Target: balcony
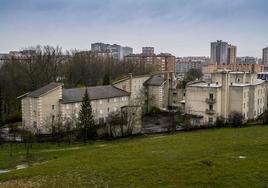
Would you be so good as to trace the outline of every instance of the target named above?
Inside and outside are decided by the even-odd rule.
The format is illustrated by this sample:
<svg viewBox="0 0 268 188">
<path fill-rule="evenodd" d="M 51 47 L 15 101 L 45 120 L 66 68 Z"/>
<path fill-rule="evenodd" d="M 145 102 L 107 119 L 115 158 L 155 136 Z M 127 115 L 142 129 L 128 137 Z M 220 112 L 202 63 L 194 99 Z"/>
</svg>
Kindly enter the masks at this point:
<svg viewBox="0 0 268 188">
<path fill-rule="evenodd" d="M 206 109 L 206 113 L 210 115 L 214 115 L 216 113 L 215 110 L 211 109 Z"/>
<path fill-rule="evenodd" d="M 207 98 L 206 101 L 207 103 L 212 104 L 216 103 L 216 99 L 214 98 Z"/>
</svg>

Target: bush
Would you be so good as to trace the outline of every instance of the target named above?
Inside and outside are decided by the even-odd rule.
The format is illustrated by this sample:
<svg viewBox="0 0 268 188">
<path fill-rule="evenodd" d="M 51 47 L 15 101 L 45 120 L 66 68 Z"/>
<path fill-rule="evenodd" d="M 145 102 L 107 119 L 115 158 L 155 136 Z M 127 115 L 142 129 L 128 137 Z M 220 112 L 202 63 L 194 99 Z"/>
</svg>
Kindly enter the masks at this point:
<svg viewBox="0 0 268 188">
<path fill-rule="evenodd" d="M 265 125 L 267 125 L 268 123 L 268 112 L 266 109 L 264 113 L 263 112 L 263 117 L 262 118 L 263 122 L 261 122 Z"/>
<path fill-rule="evenodd" d="M 15 112 L 11 114 L 7 114 L 3 116 L 4 123 L 6 124 L 20 122 L 22 121 L 22 113 L 20 112 Z"/>
<path fill-rule="evenodd" d="M 152 107 L 152 108 L 149 114 L 154 116 L 155 115 L 162 113 L 161 112 L 161 110 L 160 109 L 156 107 Z"/>
<path fill-rule="evenodd" d="M 230 127 L 242 127 L 243 125 L 243 115 L 240 113 L 235 111 L 231 113 L 230 112 L 229 119 L 229 123 Z"/>
<path fill-rule="evenodd" d="M 226 125 L 225 120 L 222 116 L 218 116 L 220 117 L 217 117 L 215 124 L 216 127 L 225 127 Z"/>
</svg>

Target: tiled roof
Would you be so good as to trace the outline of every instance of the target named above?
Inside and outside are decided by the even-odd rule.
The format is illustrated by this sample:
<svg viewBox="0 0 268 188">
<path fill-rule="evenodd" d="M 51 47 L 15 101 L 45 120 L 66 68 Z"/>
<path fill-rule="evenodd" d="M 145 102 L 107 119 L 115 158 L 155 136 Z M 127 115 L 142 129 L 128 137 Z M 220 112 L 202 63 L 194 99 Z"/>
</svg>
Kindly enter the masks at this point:
<svg viewBox="0 0 268 188">
<path fill-rule="evenodd" d="M 109 86 L 104 86 L 88 87 L 87 89 L 89 94 L 90 99 L 93 100 L 103 99 L 110 98 L 119 97 L 128 96 L 131 94 L 127 92 L 115 87 L 111 85 L 107 85 Z M 87 88 L 73 88 L 71 89 L 63 89 L 63 103 L 68 103 L 81 102 L 85 93 L 85 89 Z"/>
<path fill-rule="evenodd" d="M 64 85 L 61 83 L 57 83 L 53 82 L 49 84 L 38 89 L 27 94 L 28 97 L 32 97 L 36 98 L 39 97 L 44 94 L 58 87 Z"/>
<path fill-rule="evenodd" d="M 161 86 L 165 81 L 164 77 L 159 75 L 155 75 L 153 76 L 152 76 L 145 82 L 144 83 L 145 86 Z"/>
</svg>

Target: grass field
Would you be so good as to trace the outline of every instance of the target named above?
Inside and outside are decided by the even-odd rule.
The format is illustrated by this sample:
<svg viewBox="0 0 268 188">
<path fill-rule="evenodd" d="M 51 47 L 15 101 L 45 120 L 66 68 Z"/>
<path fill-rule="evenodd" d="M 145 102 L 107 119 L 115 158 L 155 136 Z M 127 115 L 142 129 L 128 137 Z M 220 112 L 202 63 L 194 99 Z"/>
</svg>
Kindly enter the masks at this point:
<svg viewBox="0 0 268 188">
<path fill-rule="evenodd" d="M 9 157 L 9 146 L 7 145 L 1 148 L 0 157 L 0 168 L 12 168 L 24 161 L 29 160 L 33 165 L 28 168 L 19 170 L 14 170 L 8 173 L 0 174 L 0 187 L 105 187 L 188 187 L 258 187 L 263 188 L 268 187 L 268 126 L 254 126 L 256 127 L 239 128 L 235 129 L 229 128 L 202 130 L 184 133 L 179 133 L 172 135 L 154 135 L 110 141 L 97 141 L 93 143 L 68 145 L 44 144 L 37 144 L 33 146 L 32 153 L 28 158 L 25 158 L 25 150 L 23 145 L 17 145 L 13 157 Z"/>
</svg>

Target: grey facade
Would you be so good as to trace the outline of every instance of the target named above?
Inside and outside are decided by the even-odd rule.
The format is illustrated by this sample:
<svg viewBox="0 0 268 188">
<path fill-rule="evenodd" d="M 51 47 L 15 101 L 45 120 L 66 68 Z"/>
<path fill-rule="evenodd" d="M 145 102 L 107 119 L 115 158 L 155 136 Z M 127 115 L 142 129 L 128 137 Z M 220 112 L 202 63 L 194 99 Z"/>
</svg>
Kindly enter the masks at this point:
<svg viewBox="0 0 268 188">
<path fill-rule="evenodd" d="M 258 64 L 258 58 L 254 57 L 251 57 L 248 56 L 244 57 L 238 57 L 236 58 L 237 64 Z"/>
<path fill-rule="evenodd" d="M 113 58 L 116 59 L 121 60 L 126 56 L 133 53 L 133 49 L 130 47 L 124 47 L 117 44 L 113 44 L 97 43 L 92 43 L 91 46 L 91 51 L 96 52 L 102 52 L 102 53 L 106 52 L 110 52 Z"/>
<path fill-rule="evenodd" d="M 237 47 L 233 45 L 230 45 L 229 43 L 228 47 L 227 64 L 236 64 L 237 49 Z"/>
<path fill-rule="evenodd" d="M 227 64 L 228 54 L 228 43 L 220 40 L 216 41 L 218 42 L 212 42 L 211 45 L 211 63 L 220 64 Z"/>
<path fill-rule="evenodd" d="M 142 47 L 142 54 L 147 55 L 154 55 L 154 47 Z"/>
<path fill-rule="evenodd" d="M 267 47 L 263 49 L 263 56 L 262 61 L 264 66 L 267 67 L 268 67 L 268 47 Z"/>
</svg>

